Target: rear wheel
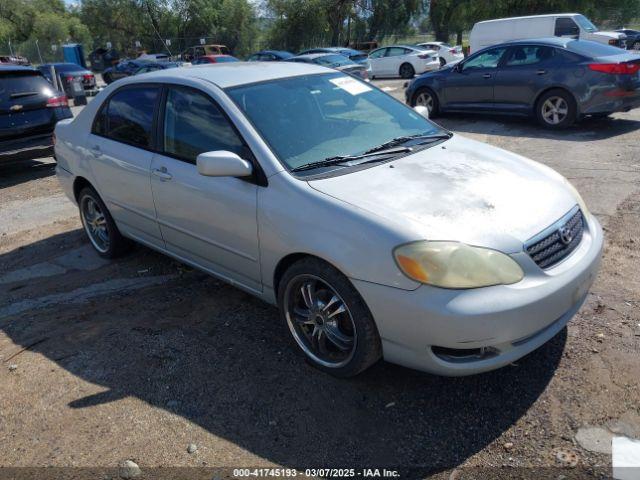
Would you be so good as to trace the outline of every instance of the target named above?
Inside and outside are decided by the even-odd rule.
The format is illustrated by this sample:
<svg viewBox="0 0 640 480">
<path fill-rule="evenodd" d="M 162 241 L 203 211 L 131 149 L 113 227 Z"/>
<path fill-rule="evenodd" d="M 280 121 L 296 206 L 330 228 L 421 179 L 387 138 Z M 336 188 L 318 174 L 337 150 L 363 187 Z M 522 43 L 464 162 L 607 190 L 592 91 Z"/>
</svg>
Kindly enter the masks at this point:
<svg viewBox="0 0 640 480">
<path fill-rule="evenodd" d="M 122 255 L 129 249 L 131 245 L 130 241 L 123 237 L 120 233 L 106 206 L 94 189 L 90 187 L 85 187 L 80 193 L 78 197 L 78 204 L 82 223 L 86 233 L 92 245 L 98 254 L 105 258 L 115 258 Z"/>
<path fill-rule="evenodd" d="M 409 63 L 405 63 L 400 66 L 399 73 L 400 77 L 404 79 L 410 79 L 414 77 L 415 75 L 415 71 L 414 67 L 410 64 Z"/>
<path fill-rule="evenodd" d="M 536 105 L 536 113 L 539 123 L 545 127 L 549 128 L 558 129 L 569 127 L 575 122 L 577 115 L 577 108 L 574 98 L 567 92 L 560 89 L 555 89 L 547 92 L 540 97 Z"/>
<path fill-rule="evenodd" d="M 281 314 L 298 346 L 313 366 L 332 375 L 340 377 L 350 377 L 362 372 L 380 359 L 382 351 L 380 340 L 373 318 L 364 301 L 347 278 L 332 266 L 313 258 L 305 258 L 292 265 L 284 274 L 279 284 L 278 295 L 278 302 Z"/>
<path fill-rule="evenodd" d="M 438 113 L 439 109 L 437 97 L 435 95 L 430 89 L 426 88 L 421 88 L 416 91 L 412 100 L 412 106 L 422 106 L 426 107 L 429 111 L 429 118 L 435 117 Z"/>
<path fill-rule="evenodd" d="M 439 59 L 440 65 L 441 67 L 445 66 L 447 62 L 446 61 L 443 57 L 440 57 Z"/>
</svg>

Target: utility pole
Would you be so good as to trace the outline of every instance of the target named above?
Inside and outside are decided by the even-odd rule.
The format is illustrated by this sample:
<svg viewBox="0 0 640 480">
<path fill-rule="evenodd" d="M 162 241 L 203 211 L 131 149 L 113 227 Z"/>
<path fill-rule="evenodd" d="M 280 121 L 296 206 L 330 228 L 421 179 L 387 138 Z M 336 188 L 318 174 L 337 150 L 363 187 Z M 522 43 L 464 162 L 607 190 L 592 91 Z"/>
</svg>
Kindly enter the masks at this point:
<svg viewBox="0 0 640 480">
<path fill-rule="evenodd" d="M 42 64 L 44 63 L 43 60 L 39 46 L 39 42 L 37 38 L 35 41 L 35 42 L 39 58 L 40 62 L 40 64 Z"/>
</svg>

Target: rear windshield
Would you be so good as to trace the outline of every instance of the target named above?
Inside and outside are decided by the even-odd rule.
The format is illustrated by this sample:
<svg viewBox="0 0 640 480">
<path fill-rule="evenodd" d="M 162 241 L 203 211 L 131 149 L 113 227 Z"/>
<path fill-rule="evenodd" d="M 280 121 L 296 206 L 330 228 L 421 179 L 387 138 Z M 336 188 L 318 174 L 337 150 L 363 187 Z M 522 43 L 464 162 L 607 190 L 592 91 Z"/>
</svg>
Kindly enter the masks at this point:
<svg viewBox="0 0 640 480">
<path fill-rule="evenodd" d="M 47 80 L 39 73 L 25 72 L 15 73 L 0 73 L 0 102 L 3 103 L 19 98 L 24 95 L 29 94 L 38 94 L 50 96 L 52 92 L 51 86 Z"/>
<path fill-rule="evenodd" d="M 623 54 L 625 52 L 618 48 L 590 41 L 585 41 L 575 40 L 577 41 L 572 41 L 567 44 L 567 49 L 570 51 L 589 58 L 598 57 L 610 56 Z"/>
<path fill-rule="evenodd" d="M 76 64 L 68 63 L 64 63 L 66 64 L 55 64 L 54 66 L 57 72 L 64 72 L 75 71 L 84 70 L 84 68 Z"/>
<path fill-rule="evenodd" d="M 337 54 L 328 55 L 315 58 L 316 63 L 327 66 L 334 67 L 340 66 L 351 65 L 353 62 L 347 58 L 341 55 Z"/>
</svg>

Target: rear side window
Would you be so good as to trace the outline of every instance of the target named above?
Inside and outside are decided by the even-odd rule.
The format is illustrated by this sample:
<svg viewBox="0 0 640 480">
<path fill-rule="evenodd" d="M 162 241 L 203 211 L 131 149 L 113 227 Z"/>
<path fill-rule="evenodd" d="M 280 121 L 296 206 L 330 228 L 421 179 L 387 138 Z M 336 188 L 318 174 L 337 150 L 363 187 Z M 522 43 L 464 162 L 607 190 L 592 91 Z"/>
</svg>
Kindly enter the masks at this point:
<svg viewBox="0 0 640 480">
<path fill-rule="evenodd" d="M 576 23 L 570 18 L 556 18 L 555 29 L 555 35 L 560 37 L 565 36 L 574 36 L 579 35 L 580 31 Z"/>
<path fill-rule="evenodd" d="M 154 111 L 159 93 L 159 87 L 143 87 L 125 88 L 115 93 L 102 108 L 97 116 L 93 126 L 92 132 L 123 143 L 142 148 L 151 148 L 151 143 Z"/>
<path fill-rule="evenodd" d="M 16 100 L 23 96 L 37 94 L 50 96 L 52 92 L 51 84 L 39 73 L 17 73 L 9 72 L 0 75 L 0 102 L 3 103 Z"/>
<path fill-rule="evenodd" d="M 385 56 L 389 57 L 405 55 L 407 51 L 406 49 L 399 47 L 392 47 L 387 49 L 387 55 Z"/>
<path fill-rule="evenodd" d="M 554 56 L 554 49 L 546 46 L 520 46 L 518 47 L 514 47 L 510 52 L 506 62 L 504 66 L 521 66 L 534 65 L 550 59 Z"/>
<path fill-rule="evenodd" d="M 195 164 L 197 155 L 210 151 L 223 150 L 230 151 L 241 156 L 246 156 L 244 144 L 240 137 L 216 104 L 204 94 L 188 89 L 173 89 L 168 91 L 164 116 L 164 153 Z"/>
</svg>

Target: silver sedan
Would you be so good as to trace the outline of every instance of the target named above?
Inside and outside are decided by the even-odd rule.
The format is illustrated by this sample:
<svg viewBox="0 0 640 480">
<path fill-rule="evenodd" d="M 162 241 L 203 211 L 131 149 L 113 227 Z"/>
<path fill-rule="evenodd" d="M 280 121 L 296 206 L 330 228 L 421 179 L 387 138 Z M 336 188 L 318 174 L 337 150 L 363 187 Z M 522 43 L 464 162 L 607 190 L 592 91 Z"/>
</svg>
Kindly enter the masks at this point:
<svg viewBox="0 0 640 480">
<path fill-rule="evenodd" d="M 582 304 L 598 270 L 603 242 L 601 227 L 570 183 L 555 171 L 520 156 L 448 132 L 427 119 L 423 108 L 414 111 L 368 83 L 320 66 L 292 63 L 238 63 L 167 70 L 125 79 L 109 86 L 74 119 L 62 121 L 56 128 L 57 174 L 70 199 L 77 203 L 88 238 L 99 254 L 110 259 L 124 253 L 134 240 L 220 278 L 277 306 L 299 350 L 317 367 L 336 376 L 353 376 L 381 359 L 441 375 L 468 375 L 501 367 L 534 350 L 562 330 Z"/>
</svg>

